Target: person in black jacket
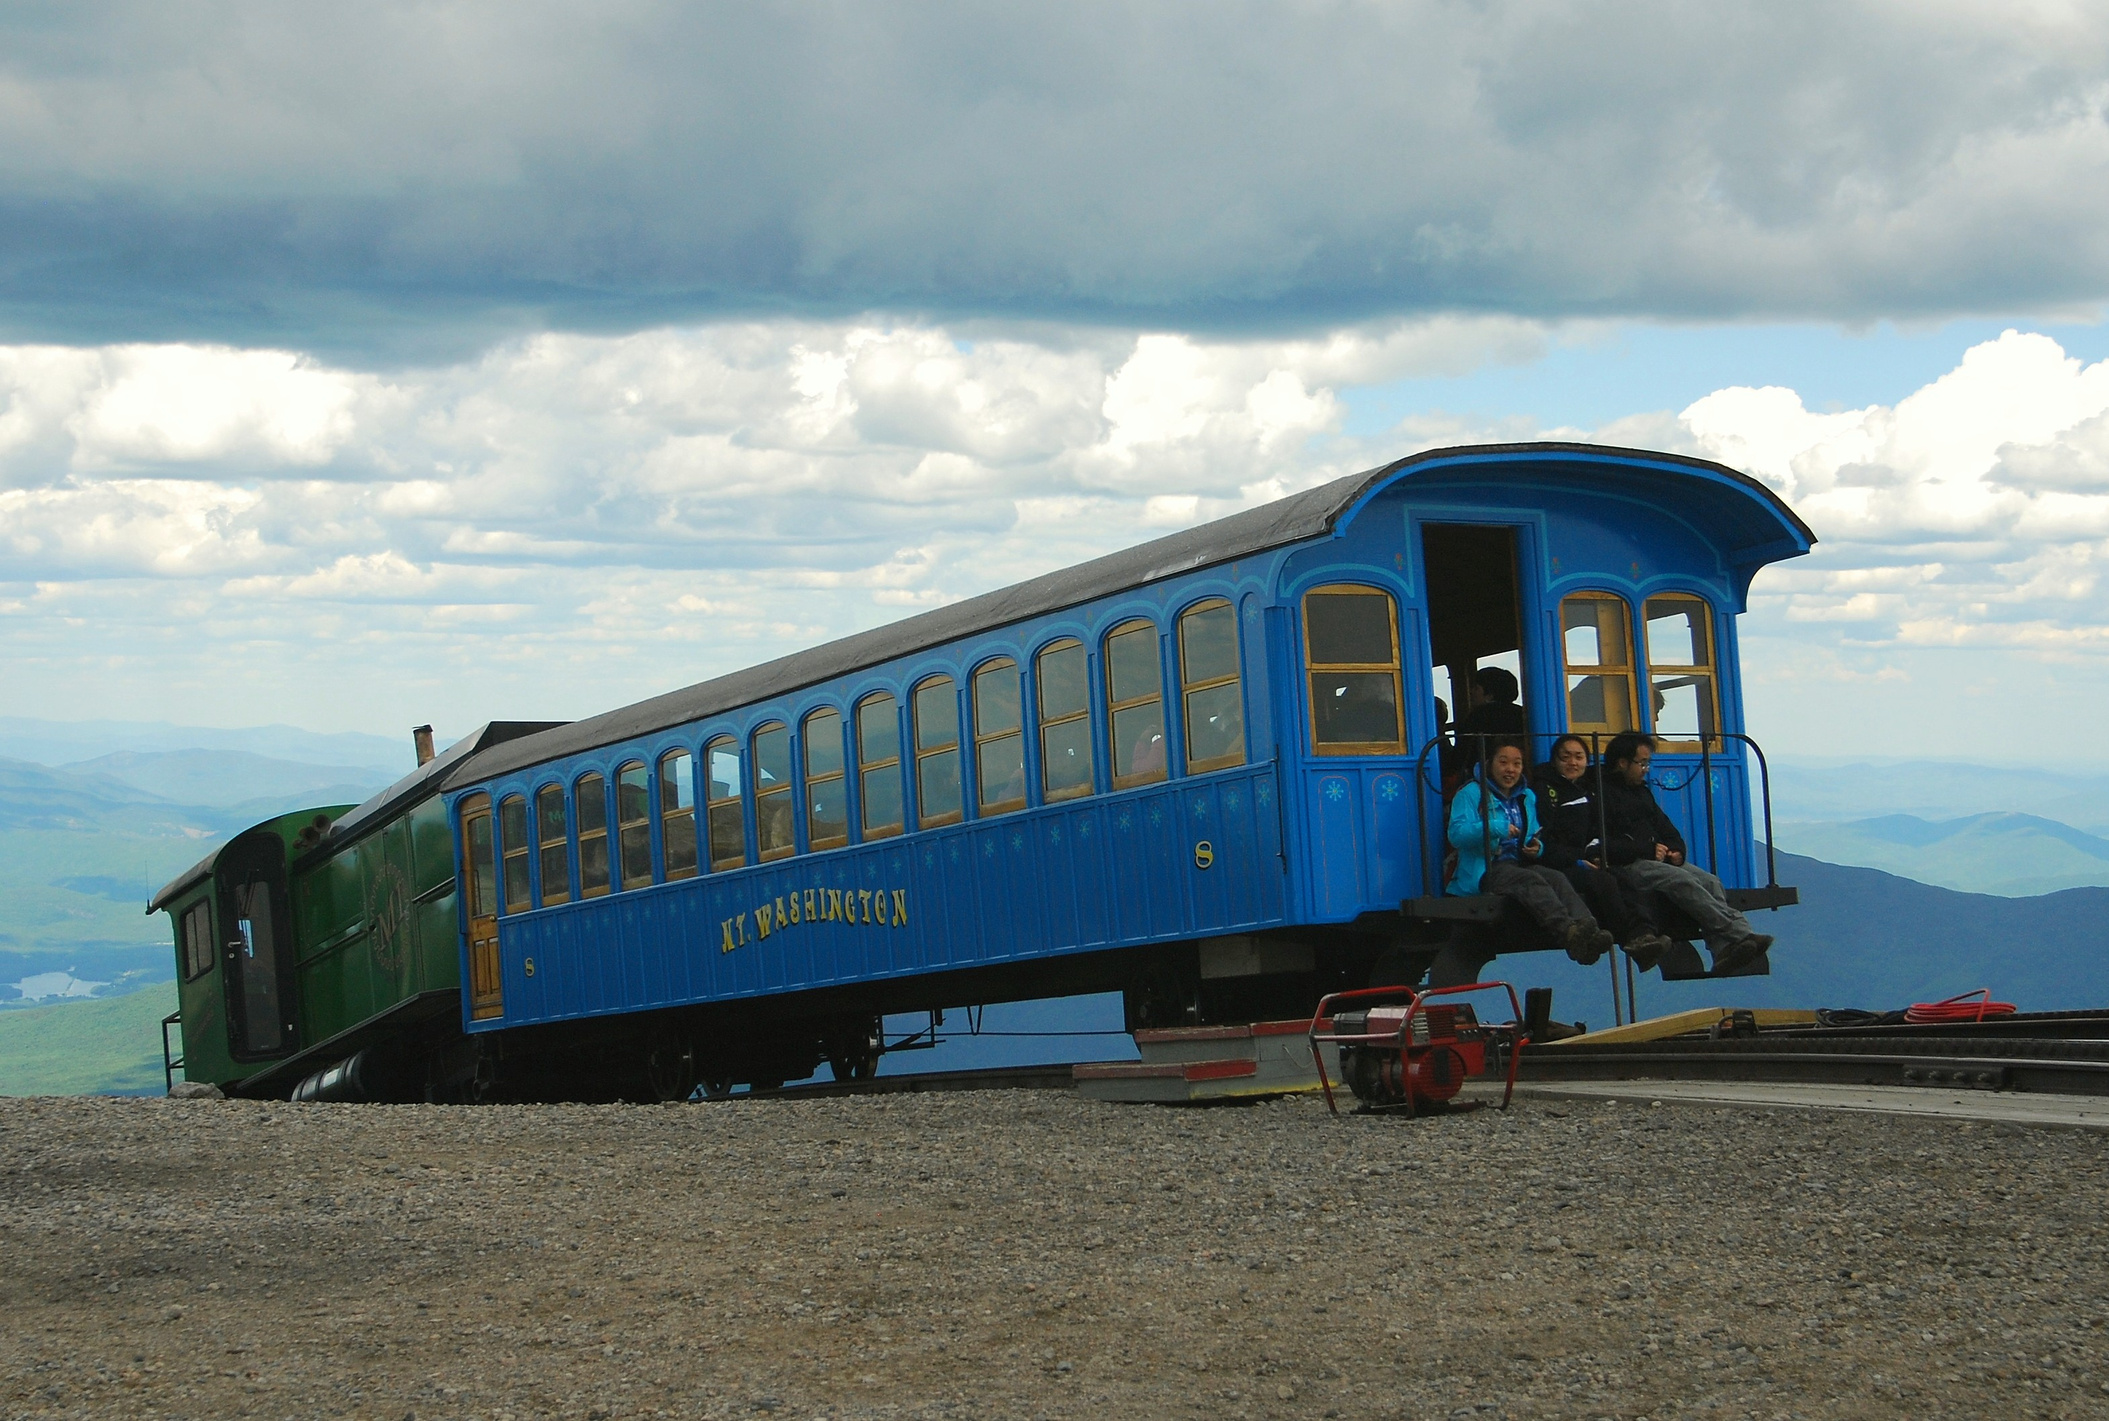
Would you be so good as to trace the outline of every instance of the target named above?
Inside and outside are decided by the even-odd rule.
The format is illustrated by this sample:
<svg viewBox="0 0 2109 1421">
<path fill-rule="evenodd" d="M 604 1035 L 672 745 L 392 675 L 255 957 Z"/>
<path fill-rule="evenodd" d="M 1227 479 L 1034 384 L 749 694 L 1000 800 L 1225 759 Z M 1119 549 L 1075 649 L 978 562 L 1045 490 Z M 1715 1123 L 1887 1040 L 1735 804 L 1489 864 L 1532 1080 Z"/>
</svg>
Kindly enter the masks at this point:
<svg viewBox="0 0 2109 1421">
<path fill-rule="evenodd" d="M 1719 878 L 1688 863 L 1681 834 L 1656 802 L 1647 781 L 1655 744 L 1652 737 L 1629 731 L 1614 738 L 1604 753 L 1604 849 L 1606 861 L 1626 888 L 1659 891 L 1665 899 L 1700 926 L 1713 957 L 1716 974 L 1728 972 L 1753 960 L 1773 944 L 1772 936 L 1755 932 L 1743 914 L 1729 904 Z"/>
<path fill-rule="evenodd" d="M 1617 877 L 1604 865 L 1596 776 L 1590 772 L 1588 747 L 1579 735 L 1565 734 L 1554 741 L 1550 758 L 1533 776 L 1539 795 L 1544 848 L 1540 863 L 1565 874 L 1599 923 L 1608 929 L 1643 971 L 1656 967 L 1671 944 L 1631 903 Z M 1595 957 L 1575 958 L 1587 966 Z"/>
</svg>

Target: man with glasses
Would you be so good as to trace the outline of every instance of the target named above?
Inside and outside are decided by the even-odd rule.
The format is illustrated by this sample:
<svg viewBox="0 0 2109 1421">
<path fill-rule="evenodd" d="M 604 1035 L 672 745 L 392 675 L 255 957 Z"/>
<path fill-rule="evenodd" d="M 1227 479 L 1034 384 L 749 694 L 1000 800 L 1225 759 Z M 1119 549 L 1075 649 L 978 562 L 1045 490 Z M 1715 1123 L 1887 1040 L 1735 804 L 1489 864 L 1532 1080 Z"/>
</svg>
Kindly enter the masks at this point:
<svg viewBox="0 0 2109 1421">
<path fill-rule="evenodd" d="M 1774 943 L 1772 936 L 1756 932 L 1742 913 L 1728 903 L 1724 887 L 1716 876 L 1688 863 L 1683 837 L 1656 801 L 1647 781 L 1656 744 L 1653 738 L 1635 731 L 1616 735 L 1604 752 L 1605 859 L 1622 884 L 1633 890 L 1651 890 L 1699 927 L 1712 954 L 1714 975 L 1726 975 L 1752 962 Z"/>
</svg>

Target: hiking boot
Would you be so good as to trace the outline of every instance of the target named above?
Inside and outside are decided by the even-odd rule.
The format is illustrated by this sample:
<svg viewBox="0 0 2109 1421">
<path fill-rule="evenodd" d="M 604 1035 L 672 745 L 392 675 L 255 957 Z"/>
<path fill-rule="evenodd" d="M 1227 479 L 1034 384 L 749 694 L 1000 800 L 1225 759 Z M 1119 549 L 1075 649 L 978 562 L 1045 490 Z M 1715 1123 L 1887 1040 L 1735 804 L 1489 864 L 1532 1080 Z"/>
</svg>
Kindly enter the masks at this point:
<svg viewBox="0 0 2109 1421">
<path fill-rule="evenodd" d="M 1639 971 L 1646 972 L 1657 967 L 1673 944 L 1668 937 L 1653 931 L 1644 931 L 1633 936 L 1625 945 L 1626 952 Z"/>
<path fill-rule="evenodd" d="M 1577 963 L 1585 966 L 1592 965 L 1601 958 L 1603 949 L 1594 942 L 1597 935 L 1589 925 L 1580 920 L 1569 920 L 1560 934 L 1561 944 L 1568 956 Z"/>
<path fill-rule="evenodd" d="M 1599 928 L 1591 934 L 1589 944 L 1592 954 L 1592 960 L 1611 950 L 1615 943 L 1615 936 L 1609 931 Z"/>
<path fill-rule="evenodd" d="M 1766 951 L 1775 940 L 1771 935 L 1752 933 L 1714 949 L 1713 976 L 1728 975 L 1749 964 Z"/>
</svg>

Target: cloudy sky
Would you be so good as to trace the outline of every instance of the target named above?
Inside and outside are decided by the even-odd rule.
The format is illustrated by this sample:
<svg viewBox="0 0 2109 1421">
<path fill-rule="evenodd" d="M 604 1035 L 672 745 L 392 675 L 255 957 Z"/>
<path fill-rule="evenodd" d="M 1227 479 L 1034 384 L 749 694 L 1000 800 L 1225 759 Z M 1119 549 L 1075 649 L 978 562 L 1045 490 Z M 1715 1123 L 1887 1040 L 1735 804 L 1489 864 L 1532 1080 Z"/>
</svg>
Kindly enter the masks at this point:
<svg viewBox="0 0 2109 1421">
<path fill-rule="evenodd" d="M 11 6 L 0 34 L 0 711 L 397 732 L 424 719 L 456 732 L 492 716 L 581 716 L 1436 445 L 1489 438 L 1589 438 L 1695 452 L 1750 470 L 1791 499 L 1824 540 L 1817 555 L 1761 576 L 1745 626 L 1753 730 L 1786 751 L 2109 759 L 2087 736 L 2109 694 L 2109 116 L 2109 18 L 2100 6 L 1543 4 L 548 6 Z"/>
</svg>

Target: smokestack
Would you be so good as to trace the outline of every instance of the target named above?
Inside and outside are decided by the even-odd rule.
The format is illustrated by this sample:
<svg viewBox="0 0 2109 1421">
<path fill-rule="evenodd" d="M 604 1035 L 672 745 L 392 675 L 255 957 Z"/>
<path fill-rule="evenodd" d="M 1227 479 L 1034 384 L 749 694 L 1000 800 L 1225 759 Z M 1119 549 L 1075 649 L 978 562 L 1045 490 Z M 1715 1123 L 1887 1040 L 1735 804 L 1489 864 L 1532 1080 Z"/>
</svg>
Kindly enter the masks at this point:
<svg viewBox="0 0 2109 1421">
<path fill-rule="evenodd" d="M 413 729 L 413 739 L 418 767 L 422 767 L 432 761 L 435 757 L 433 728 L 429 725 L 421 725 Z"/>
</svg>

